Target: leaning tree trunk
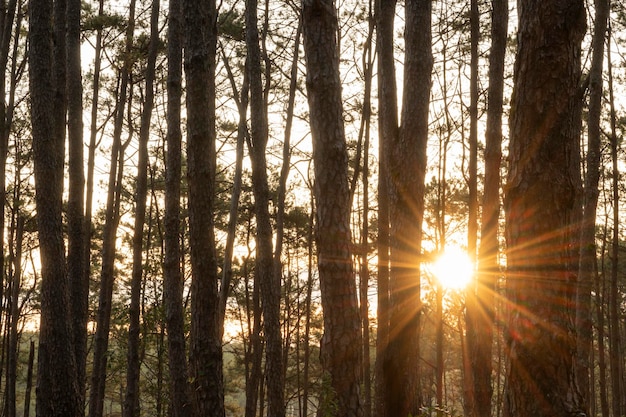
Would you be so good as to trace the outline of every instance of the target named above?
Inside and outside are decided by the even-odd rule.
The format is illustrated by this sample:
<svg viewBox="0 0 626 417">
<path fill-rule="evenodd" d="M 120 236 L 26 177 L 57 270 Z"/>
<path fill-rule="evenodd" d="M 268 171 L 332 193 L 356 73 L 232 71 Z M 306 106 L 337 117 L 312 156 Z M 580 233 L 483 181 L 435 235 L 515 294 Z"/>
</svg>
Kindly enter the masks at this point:
<svg viewBox="0 0 626 417">
<path fill-rule="evenodd" d="M 510 125 L 509 170 L 505 199 L 507 252 L 507 285 L 510 312 L 507 338 L 508 350 L 507 388 L 505 395 L 505 416 L 563 416 L 586 415 L 577 384 L 574 370 L 576 349 L 575 331 L 573 327 L 578 259 L 571 246 L 579 217 L 577 207 L 580 189 L 579 144 L 581 109 L 582 104 L 579 92 L 581 43 L 585 30 L 585 10 L 583 0 L 533 0 L 520 3 L 517 53 Z"/>
<path fill-rule="evenodd" d="M 318 266 L 324 315 L 324 334 L 321 347 L 323 367 L 329 374 L 336 407 L 333 413 L 338 416 L 359 417 L 363 415 L 360 390 L 362 381 L 361 338 L 357 291 L 352 261 L 350 222 L 350 193 L 348 181 L 348 162 L 342 112 L 342 104 L 337 33 L 338 25 L 334 0 L 304 0 L 302 9 L 304 44 L 307 72 L 306 81 L 310 114 L 310 124 L 313 143 L 313 156 L 315 176 L 315 191 L 317 202 L 317 223 L 316 234 L 318 250 Z"/>
</svg>

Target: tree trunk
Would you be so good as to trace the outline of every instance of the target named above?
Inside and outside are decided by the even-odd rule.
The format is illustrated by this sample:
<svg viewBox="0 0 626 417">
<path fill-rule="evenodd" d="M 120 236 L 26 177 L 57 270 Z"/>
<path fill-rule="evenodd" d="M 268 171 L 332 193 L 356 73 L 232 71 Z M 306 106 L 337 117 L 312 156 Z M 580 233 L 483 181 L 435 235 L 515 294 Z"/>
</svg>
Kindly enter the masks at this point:
<svg viewBox="0 0 626 417">
<path fill-rule="evenodd" d="M 85 399 L 88 307 L 89 282 L 84 272 L 85 268 L 84 248 L 85 244 L 84 215 L 84 189 L 85 183 L 84 172 L 83 113 L 81 52 L 81 31 L 80 24 L 81 2 L 77 0 L 67 0 L 67 42 L 67 79 L 68 113 L 67 117 L 68 145 L 69 158 L 68 163 L 69 184 L 67 208 L 68 236 L 68 273 L 70 285 L 70 293 L 74 346 L 77 370 L 77 377 L 81 395 L 81 402 L 84 410 Z"/>
<path fill-rule="evenodd" d="M 504 75 L 504 60 L 506 52 L 508 19 L 508 0 L 492 0 L 492 9 L 491 50 L 489 56 L 489 77 L 486 139 L 485 150 L 485 172 L 482 211 L 481 234 L 478 261 L 478 273 L 476 281 L 476 295 L 473 313 L 467 312 L 473 316 L 473 328 L 468 327 L 468 346 L 473 383 L 474 401 L 470 416 L 478 417 L 491 415 L 492 393 L 492 352 L 497 282 L 501 273 L 498 262 L 499 244 L 498 230 L 500 209 L 500 173 L 502 153 L 501 149 Z"/>
<path fill-rule="evenodd" d="M 478 121 L 478 48 L 480 33 L 480 14 L 477 0 L 470 0 L 470 98 L 469 111 L 470 121 L 469 144 L 468 187 L 468 236 L 467 253 L 473 263 L 477 260 L 476 256 L 478 224 L 478 183 L 477 179 L 478 135 L 477 129 Z M 477 290 L 477 282 L 470 282 L 466 292 L 466 343 L 468 348 L 463 350 L 463 377 L 464 409 L 474 411 L 476 398 L 474 375 L 471 368 L 471 361 L 472 355 L 469 351 L 477 344 L 477 337 L 476 327 L 478 323 L 480 313 L 478 309 Z"/>
<path fill-rule="evenodd" d="M 181 168 L 182 163 L 181 146 L 182 137 L 181 128 L 182 53 L 183 40 L 182 11 L 180 0 L 170 0 L 167 45 L 168 70 L 167 79 L 167 138 L 165 200 L 165 246 L 163 294 L 166 318 L 171 407 L 173 417 L 182 417 L 193 416 L 187 363 L 185 333 L 185 313 L 183 307 L 183 278 L 181 270 L 180 226 Z"/>
<path fill-rule="evenodd" d="M 247 69 L 250 86 L 251 138 L 249 145 L 252 169 L 252 182 L 256 221 L 256 245 L 255 272 L 260 287 L 265 339 L 267 391 L 268 414 L 277 417 L 285 416 L 282 344 L 280 317 L 281 275 L 275 274 L 273 252 L 273 233 L 269 209 L 269 188 L 267 174 L 266 150 L 268 138 L 267 105 L 265 101 L 261 73 L 261 54 L 259 42 L 257 10 L 258 4 L 256 0 L 246 0 L 246 25 Z"/>
<path fill-rule="evenodd" d="M 187 91 L 187 175 L 189 194 L 189 228 L 192 272 L 191 303 L 190 365 L 195 411 L 199 416 L 220 417 L 225 416 L 221 337 L 222 331 L 219 327 L 219 303 L 217 263 L 213 217 L 214 209 L 216 157 L 215 108 L 215 73 L 217 30 L 216 1 L 183 0 L 184 23 L 186 39 L 185 44 L 185 67 Z"/>
<path fill-rule="evenodd" d="M 604 55 L 604 43 L 606 35 L 609 10 L 609 0 L 595 0 L 595 21 L 593 30 L 592 49 L 592 63 L 589 76 L 589 92 L 588 143 L 586 158 L 586 164 L 583 201 L 583 216 L 581 228 L 580 257 L 580 268 L 578 278 L 578 287 L 576 305 L 576 327 L 578 331 L 577 360 L 577 376 L 584 400 L 588 405 L 591 398 L 590 367 L 590 359 L 593 335 L 592 304 L 592 291 L 595 274 L 597 270 L 596 235 L 596 211 L 598 203 L 601 151 L 600 123 L 602 108 L 603 83 L 602 79 Z"/>
<path fill-rule="evenodd" d="M 619 166 L 618 162 L 619 146 L 616 128 L 616 115 L 613 86 L 611 47 L 611 27 L 609 22 L 609 33 L 607 45 L 608 72 L 609 78 L 608 82 L 611 126 L 610 141 L 612 165 L 612 170 L 613 228 L 611 251 L 611 273 L 609 299 L 609 354 L 612 388 L 612 408 L 614 416 L 620 416 L 624 413 L 622 409 L 623 371 L 620 334 L 620 307 L 618 283 L 619 267 L 618 261 L 619 255 L 619 226 L 620 222 L 619 215 Z"/>
<path fill-rule="evenodd" d="M 576 204 L 579 199 L 580 168 L 578 164 L 581 106 L 579 90 L 581 41 L 585 31 L 585 11 L 583 1 L 534 0 L 520 3 L 519 12 L 518 47 L 510 124 L 509 169 L 505 199 L 507 251 L 507 288 L 511 311 L 509 316 L 507 388 L 505 395 L 505 416 L 562 416 L 587 415 L 577 387 L 574 369 L 576 349 L 575 329 L 573 325 L 576 289 L 577 255 L 572 253 L 573 233 L 579 220 Z"/>
<path fill-rule="evenodd" d="M 405 56 L 401 125 L 397 136 L 392 137 L 389 143 L 390 213 L 390 260 L 391 264 L 389 288 L 390 300 L 390 334 L 388 349 L 384 356 L 384 380 L 386 393 L 387 416 L 419 415 L 421 403 L 419 381 L 420 354 L 419 343 L 421 304 L 420 271 L 422 223 L 424 208 L 424 195 L 431 77 L 433 61 L 431 47 L 431 1 L 407 1 L 405 8 L 406 17 L 405 34 L 406 45 Z"/>
<path fill-rule="evenodd" d="M 148 147 L 151 119 L 154 102 L 154 88 L 155 68 L 159 42 L 159 31 L 158 22 L 160 6 L 160 0 L 153 0 L 152 4 L 150 26 L 150 38 L 145 75 L 145 97 L 143 105 L 138 143 L 138 160 L 136 180 L 135 200 L 134 233 L 132 243 L 133 259 L 129 313 L 129 326 L 127 360 L 127 376 L 126 391 L 123 410 L 124 417 L 138 417 L 140 413 L 140 403 L 139 382 L 141 361 L 140 360 L 140 316 L 141 292 L 144 266 L 143 259 L 144 226 L 146 215 L 146 205 L 148 181 Z"/>
<path fill-rule="evenodd" d="M 377 242 L 378 260 L 378 291 L 377 300 L 378 304 L 377 313 L 378 323 L 376 347 L 375 380 L 375 410 L 377 415 L 381 417 L 391 417 L 386 414 L 387 404 L 387 387 L 384 378 L 385 372 L 383 364 L 389 341 L 389 232 L 389 203 L 390 187 L 388 175 L 389 144 L 395 142 L 398 132 L 398 122 L 397 91 L 395 75 L 394 26 L 396 0 L 376 0 L 376 12 L 378 65 L 379 141 L 378 216 L 378 238 Z"/>
<path fill-rule="evenodd" d="M 53 44 L 52 21 L 52 0 L 31 0 L 29 4 L 30 88 L 35 189 L 41 270 L 41 305 L 37 385 L 37 399 L 36 412 L 38 417 L 77 417 L 81 415 L 80 391 L 76 377 L 76 365 L 73 347 L 69 300 L 69 284 L 65 266 L 65 251 L 63 237 L 62 210 L 63 182 L 63 136 L 59 137 L 53 110 L 55 104 L 52 60 Z"/>
<path fill-rule="evenodd" d="M 112 303 L 112 295 L 114 283 L 114 275 L 117 231 L 120 217 L 119 212 L 122 170 L 123 148 L 121 139 L 127 96 L 127 90 L 131 68 L 131 53 L 133 37 L 135 14 L 135 0 L 131 0 L 130 4 L 128 25 L 126 33 L 125 55 L 124 62 L 120 70 L 120 81 L 118 99 L 116 107 L 112 144 L 104 229 L 102 243 L 100 285 L 94 345 L 93 364 L 89 405 L 89 417 L 102 417 L 103 413 L 107 366 L 109 337 Z"/>
<path fill-rule="evenodd" d="M 350 198 L 347 168 L 347 155 L 342 112 L 341 82 L 339 76 L 339 63 L 337 33 L 337 19 L 334 0 L 304 0 L 302 9 L 304 44 L 307 72 L 307 87 L 313 150 L 317 207 L 317 223 L 316 234 L 318 250 L 318 263 L 324 320 L 324 333 L 321 349 L 323 368 L 328 372 L 336 406 L 333 415 L 349 417 L 359 417 L 363 414 L 360 391 L 362 380 L 361 336 L 356 284 L 354 274 L 352 260 L 350 222 Z"/>
</svg>

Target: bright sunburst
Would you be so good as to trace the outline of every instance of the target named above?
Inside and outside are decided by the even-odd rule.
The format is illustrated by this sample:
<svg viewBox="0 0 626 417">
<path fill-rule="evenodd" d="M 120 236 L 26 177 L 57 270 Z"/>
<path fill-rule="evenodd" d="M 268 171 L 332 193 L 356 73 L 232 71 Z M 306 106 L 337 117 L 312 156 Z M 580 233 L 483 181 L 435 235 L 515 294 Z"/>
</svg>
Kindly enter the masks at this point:
<svg viewBox="0 0 626 417">
<path fill-rule="evenodd" d="M 449 247 L 440 255 L 437 258 L 432 265 L 432 271 L 444 288 L 458 290 L 462 289 L 469 284 L 473 276 L 474 268 L 473 264 L 466 252 L 458 247 Z"/>
</svg>

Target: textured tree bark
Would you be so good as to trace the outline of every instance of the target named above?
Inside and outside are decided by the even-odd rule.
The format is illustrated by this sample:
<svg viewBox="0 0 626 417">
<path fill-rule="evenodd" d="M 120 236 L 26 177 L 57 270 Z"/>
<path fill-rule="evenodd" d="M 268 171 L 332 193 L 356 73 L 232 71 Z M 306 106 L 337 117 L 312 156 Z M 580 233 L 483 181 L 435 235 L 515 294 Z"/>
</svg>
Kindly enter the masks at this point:
<svg viewBox="0 0 626 417">
<path fill-rule="evenodd" d="M 342 104 L 337 35 L 337 18 L 334 0 L 304 0 L 302 12 L 305 54 L 307 70 L 306 83 L 309 103 L 315 177 L 315 192 L 317 203 L 316 220 L 316 238 L 318 249 L 318 266 L 324 315 L 324 336 L 322 342 L 322 360 L 324 368 L 329 374 L 336 407 L 331 412 L 336 416 L 361 417 L 363 413 L 360 389 L 362 381 L 361 336 L 356 284 L 352 261 L 350 221 L 350 197 L 347 168 L 347 155 L 342 112 Z"/>
<path fill-rule="evenodd" d="M 70 293 L 74 346 L 77 368 L 77 378 L 81 393 L 81 403 L 85 405 L 88 304 L 89 282 L 85 273 L 85 263 L 84 250 L 86 238 L 84 226 L 84 188 L 85 184 L 84 163 L 82 75 L 80 46 L 81 38 L 80 18 L 81 4 L 80 0 L 67 0 L 67 42 L 67 86 L 68 106 L 67 110 L 68 152 L 68 169 L 69 183 L 67 209 L 68 237 L 68 273 L 70 285 Z"/>
<path fill-rule="evenodd" d="M 41 273 L 41 308 L 37 382 L 37 394 L 36 415 L 40 417 L 79 417 L 82 413 L 79 388 L 76 376 L 76 365 L 73 347 L 69 301 L 69 285 L 65 262 L 62 216 L 64 137 L 58 135 L 57 121 L 53 107 L 55 102 L 54 97 L 53 61 L 52 0 L 30 0 L 29 5 L 29 24 L 30 59 L 29 66 L 33 152 L 38 232 L 40 245 Z"/>
<path fill-rule="evenodd" d="M 246 0 L 246 25 L 247 69 L 250 87 L 251 138 L 249 145 L 252 169 L 252 182 L 255 205 L 256 229 L 256 247 L 255 272 L 260 289 L 265 339 L 265 374 L 267 386 L 268 415 L 279 417 L 285 417 L 284 388 L 284 368 L 280 316 L 281 270 L 274 271 L 273 233 L 269 209 L 270 198 L 267 171 L 266 150 L 268 138 L 267 105 L 265 101 L 261 72 L 261 53 L 259 41 L 257 9 L 259 3 L 255 0 Z"/>
<path fill-rule="evenodd" d="M 405 10 L 406 15 L 405 36 L 406 42 L 401 121 L 398 135 L 391 135 L 388 149 L 390 229 L 389 334 L 388 348 L 383 358 L 387 416 L 419 415 L 421 403 L 419 381 L 419 334 L 421 307 L 420 290 L 421 235 L 424 206 L 424 183 L 426 168 L 426 147 L 428 136 L 428 121 L 432 67 L 433 63 L 431 40 L 431 1 L 406 1 Z"/>
<path fill-rule="evenodd" d="M 573 326 L 578 260 L 577 251 L 572 248 L 577 224 L 580 186 L 579 145 L 581 106 L 578 84 L 580 79 L 580 48 L 585 29 L 585 8 L 582 0 L 534 0 L 519 3 L 518 49 L 515 67 L 515 81 L 510 122 L 509 170 L 505 199 L 507 251 L 507 288 L 510 312 L 507 340 L 509 361 L 504 416 L 569 416 L 586 415 L 574 372 L 576 348 L 575 330 Z"/>
<path fill-rule="evenodd" d="M 473 383 L 474 397 L 473 407 L 470 411 L 470 416 L 478 417 L 491 415 L 492 393 L 492 364 L 494 313 L 496 299 L 495 294 L 500 273 L 498 262 L 499 244 L 498 231 L 500 208 L 500 173 L 502 153 L 501 149 L 504 75 L 504 62 L 506 51 L 508 19 L 508 0 L 492 0 L 492 11 L 491 48 L 489 56 L 489 80 L 486 131 L 484 185 L 482 210 L 481 235 L 478 260 L 478 271 L 476 287 L 476 298 L 473 305 L 474 311 L 470 312 L 468 303 L 468 315 L 473 319 L 473 328 L 468 323 L 468 346 Z"/>
<path fill-rule="evenodd" d="M 167 114 L 167 138 L 165 200 L 165 239 L 164 284 L 163 292 L 166 318 L 168 359 L 170 379 L 170 388 L 171 408 L 173 417 L 181 417 L 194 416 L 191 398 L 186 349 L 183 302 L 183 279 L 181 271 L 180 225 L 181 169 L 182 162 L 181 104 L 182 78 L 182 48 L 183 44 L 182 9 L 180 0 L 170 0 L 169 7 L 168 37 Z"/>
<path fill-rule="evenodd" d="M 222 331 L 219 327 L 219 301 L 217 263 L 213 214 L 214 210 L 216 162 L 215 135 L 215 75 L 217 28 L 216 1 L 183 0 L 185 39 L 185 49 L 184 63 L 187 91 L 186 99 L 187 109 L 187 165 L 189 224 L 192 274 L 191 295 L 191 309 L 190 360 L 193 400 L 197 416 L 224 417 L 223 361 L 221 339 Z"/>
<path fill-rule="evenodd" d="M 390 187 L 388 175 L 388 150 L 398 133 L 398 118 L 397 91 L 395 74 L 394 25 L 396 0 L 376 0 L 376 22 L 378 58 L 377 62 L 378 76 L 378 96 L 379 110 L 378 114 L 379 140 L 379 177 L 377 189 L 378 193 L 378 238 L 377 242 L 378 258 L 378 293 L 377 298 L 378 304 L 377 313 L 378 323 L 376 347 L 375 380 L 375 411 L 378 416 L 385 417 L 387 405 L 386 383 L 384 379 L 385 371 L 383 365 L 383 359 L 389 343 L 389 227 L 389 201 Z"/>
</svg>

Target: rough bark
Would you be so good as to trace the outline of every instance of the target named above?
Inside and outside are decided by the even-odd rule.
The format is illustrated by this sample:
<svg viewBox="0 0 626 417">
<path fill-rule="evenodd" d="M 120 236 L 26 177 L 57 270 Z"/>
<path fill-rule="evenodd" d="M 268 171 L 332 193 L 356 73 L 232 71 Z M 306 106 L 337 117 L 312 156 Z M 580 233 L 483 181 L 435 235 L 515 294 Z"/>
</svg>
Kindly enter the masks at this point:
<svg viewBox="0 0 626 417">
<path fill-rule="evenodd" d="M 43 417 L 80 416 L 82 411 L 78 384 L 76 378 L 76 366 L 72 338 L 69 301 L 69 285 L 65 262 L 62 215 L 63 175 L 63 137 L 58 137 L 54 109 L 54 81 L 52 77 L 52 43 L 54 38 L 52 31 L 52 0 L 30 0 L 29 5 L 29 29 L 30 59 L 29 67 L 35 189 L 41 270 L 41 305 L 37 385 L 36 416 Z"/>
<path fill-rule="evenodd" d="M 324 334 L 322 342 L 322 361 L 324 369 L 328 372 L 334 397 L 335 415 L 361 417 L 363 413 L 361 399 L 360 386 L 362 382 L 361 336 L 356 284 L 352 262 L 350 220 L 350 198 L 347 168 L 347 154 L 343 122 L 337 34 L 337 16 L 334 2 L 330 0 L 304 0 L 302 9 L 304 44 L 307 72 L 306 81 L 310 114 L 310 124 L 313 143 L 313 155 L 315 178 L 315 193 L 317 202 L 316 221 L 316 236 L 318 251 L 318 267 L 324 316 Z"/>
<path fill-rule="evenodd" d="M 183 0 L 185 39 L 184 63 L 187 91 L 186 99 L 187 109 L 187 174 L 189 198 L 188 205 L 192 276 L 191 293 L 191 308 L 190 361 L 194 407 L 197 415 L 221 417 L 225 416 L 222 362 L 221 330 L 219 326 L 219 301 L 217 263 L 213 215 L 214 211 L 216 155 L 215 142 L 215 75 L 217 28 L 216 1 Z"/>
<path fill-rule="evenodd" d="M 520 3 L 519 12 L 518 47 L 510 124 L 509 169 L 505 199 L 507 254 L 507 288 L 510 312 L 507 337 L 508 353 L 507 385 L 504 412 L 504 416 L 563 416 L 586 415 L 576 381 L 574 369 L 576 349 L 575 330 L 573 326 L 578 260 L 571 247 L 577 221 L 580 168 L 578 164 L 581 103 L 579 91 L 581 41 L 585 31 L 585 11 L 583 1 L 535 0 Z"/>
<path fill-rule="evenodd" d="M 431 46 L 431 1 L 407 1 L 405 8 L 406 17 L 405 36 L 406 42 L 401 121 L 400 129 L 397 136 L 390 138 L 388 163 L 390 184 L 390 277 L 389 288 L 390 304 L 388 349 L 384 356 L 384 381 L 387 393 L 386 404 L 388 416 L 417 415 L 421 404 L 419 384 L 419 334 L 421 309 L 420 284 L 421 243 L 426 163 L 426 147 L 428 136 L 428 116 L 430 97 L 431 75 L 433 62 Z"/>
<path fill-rule="evenodd" d="M 181 269 L 180 227 L 182 154 L 181 111 L 183 31 L 182 26 L 182 9 L 180 0 L 170 0 L 169 6 L 168 39 L 167 55 L 168 61 L 167 86 L 167 112 L 165 208 L 164 222 L 165 230 L 164 280 L 163 291 L 166 318 L 168 363 L 169 367 L 171 408 L 173 417 L 182 417 L 193 416 L 187 361 L 183 301 L 183 280 Z"/>
<path fill-rule="evenodd" d="M 67 51 L 67 77 L 68 113 L 67 117 L 68 145 L 68 165 L 69 183 L 67 209 L 68 235 L 68 271 L 71 291 L 70 295 L 72 316 L 74 347 L 76 358 L 78 383 L 80 387 L 83 406 L 85 401 L 88 305 L 89 283 L 84 273 L 85 265 L 84 250 L 85 242 L 84 217 L 84 165 L 82 75 L 80 46 L 81 38 L 80 20 L 81 4 L 80 0 L 67 0 L 67 39 L 66 43 Z"/>
<path fill-rule="evenodd" d="M 470 313 L 473 319 L 473 328 L 468 327 L 468 346 L 473 383 L 474 401 L 470 416 L 491 416 L 492 393 L 492 360 L 495 304 L 496 300 L 495 294 L 500 273 L 498 262 L 499 244 L 498 232 L 500 208 L 500 178 L 501 158 L 504 69 L 504 61 L 506 52 L 508 19 L 508 2 L 504 0 L 492 0 L 492 10 L 491 47 L 489 57 L 489 79 L 487 116 L 485 138 L 483 198 L 482 202 L 481 233 L 478 261 L 478 272 L 476 282 L 474 312 Z"/>
<path fill-rule="evenodd" d="M 280 317 L 281 275 L 274 273 L 273 242 L 273 233 L 269 209 L 270 196 L 267 173 L 266 151 L 268 138 L 267 105 L 265 101 L 261 73 L 261 53 L 259 41 L 257 9 L 259 3 L 255 0 L 246 0 L 246 25 L 247 69 L 250 86 L 251 140 L 248 142 L 252 168 L 252 186 L 253 190 L 256 222 L 256 243 L 255 272 L 260 288 L 266 350 L 265 372 L 267 387 L 268 414 L 278 417 L 285 417 L 282 341 Z"/>
<path fill-rule="evenodd" d="M 375 364 L 375 408 L 377 415 L 382 417 L 386 416 L 386 384 L 384 380 L 383 358 L 388 346 L 389 336 L 389 200 L 390 187 L 388 176 L 388 150 L 398 133 L 398 122 L 397 91 L 395 75 L 394 28 L 396 0 L 376 0 L 376 14 L 378 61 L 378 103 L 379 149 L 378 214 L 378 238 L 377 242 L 378 260 L 378 293 L 377 298 L 378 304 L 377 313 L 378 323 L 376 349 L 377 360 Z"/>
</svg>

